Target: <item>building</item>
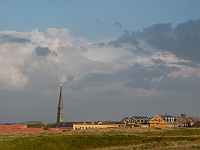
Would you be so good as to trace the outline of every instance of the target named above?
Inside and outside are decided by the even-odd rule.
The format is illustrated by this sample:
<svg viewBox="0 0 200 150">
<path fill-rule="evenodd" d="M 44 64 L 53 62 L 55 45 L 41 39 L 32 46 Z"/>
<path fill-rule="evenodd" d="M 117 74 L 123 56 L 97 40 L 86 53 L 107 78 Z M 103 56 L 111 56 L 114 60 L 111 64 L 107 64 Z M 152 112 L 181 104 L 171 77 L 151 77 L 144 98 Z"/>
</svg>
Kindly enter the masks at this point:
<svg viewBox="0 0 200 150">
<path fill-rule="evenodd" d="M 69 130 L 73 129 L 73 124 L 77 122 L 61 122 L 57 124 L 56 127 L 64 130 Z M 78 121 L 77 123 L 79 123 Z"/>
<path fill-rule="evenodd" d="M 78 130 L 93 129 L 111 128 L 122 127 L 127 126 L 123 123 L 119 122 L 101 121 L 97 121 L 99 122 L 63 122 L 56 124 L 56 127 L 63 130 Z"/>
<path fill-rule="evenodd" d="M 58 104 L 57 117 L 57 124 L 61 122 L 64 122 L 64 115 L 63 102 L 62 86 L 62 84 L 60 84 L 60 88 L 59 99 Z"/>
<path fill-rule="evenodd" d="M 179 126 L 182 127 L 188 127 L 193 126 L 196 122 L 200 121 L 200 118 L 198 117 L 187 117 L 186 114 L 180 114 L 182 115 L 177 117 Z"/>
<path fill-rule="evenodd" d="M 190 124 L 189 123 L 184 117 L 178 116 L 177 115 L 178 125 L 180 127 L 186 127 Z"/>
<path fill-rule="evenodd" d="M 121 127 L 125 126 L 125 124 L 120 122 L 113 122 L 107 121 L 109 122 L 105 121 L 107 122 L 99 121 L 97 122 L 64 122 L 57 124 L 57 128 L 64 130 L 78 130 L 93 129 L 111 128 Z"/>
<path fill-rule="evenodd" d="M 200 128 L 200 121 L 198 121 L 196 122 L 191 126 L 193 127 Z"/>
<path fill-rule="evenodd" d="M 47 125 L 45 122 L 41 121 L 29 121 L 25 122 L 22 124 L 27 125 L 28 129 L 30 127 L 43 127 Z"/>
<path fill-rule="evenodd" d="M 150 120 L 150 127 L 176 127 L 178 126 L 178 122 L 177 117 L 175 117 L 170 115 L 164 114 L 166 115 L 157 115 Z"/>
<path fill-rule="evenodd" d="M 123 120 L 121 122 L 126 124 L 127 125 L 139 126 L 144 127 L 148 127 L 150 123 L 149 122 L 151 118 L 146 116 L 130 116 L 132 117 L 127 117 L 123 118 Z"/>
<path fill-rule="evenodd" d="M 81 123 L 73 123 L 73 129 L 76 130 L 80 130 L 91 129 L 95 129 L 110 128 L 114 128 L 123 127 L 126 125 L 123 123 L 117 122 L 119 123 L 111 122 L 83 122 Z"/>
<path fill-rule="evenodd" d="M 21 124 L 0 124 L 0 133 L 17 133 L 15 132 L 22 133 L 30 133 L 43 132 L 52 133 L 63 132 L 66 130 L 64 129 L 56 128 L 52 128 L 46 129 L 42 127 L 36 127 L 38 128 L 32 127 L 28 127 L 27 125 Z"/>
</svg>

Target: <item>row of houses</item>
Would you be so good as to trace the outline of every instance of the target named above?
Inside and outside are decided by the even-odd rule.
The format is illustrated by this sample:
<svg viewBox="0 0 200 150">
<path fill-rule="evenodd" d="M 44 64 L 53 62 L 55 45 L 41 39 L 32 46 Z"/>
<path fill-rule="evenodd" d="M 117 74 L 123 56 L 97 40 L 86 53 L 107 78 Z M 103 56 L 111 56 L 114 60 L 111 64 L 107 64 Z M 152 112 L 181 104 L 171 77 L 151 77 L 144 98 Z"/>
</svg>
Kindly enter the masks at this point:
<svg viewBox="0 0 200 150">
<path fill-rule="evenodd" d="M 101 121 L 95 122 L 61 122 L 57 124 L 47 124 L 43 122 L 39 121 L 29 121 L 24 123 L 18 124 L 0 124 L 0 132 L 52 132 L 63 132 L 71 130 L 79 130 L 94 129 L 113 128 L 123 127 L 126 126 L 124 123 L 120 122 L 112 122 L 108 121 L 102 122 Z"/>
<path fill-rule="evenodd" d="M 187 117 L 186 114 L 181 114 L 181 116 L 175 116 L 164 114 L 166 115 L 157 115 L 153 117 L 141 116 L 136 116 L 126 117 L 122 119 L 122 120 L 118 122 L 110 121 L 106 121 L 86 122 L 62 122 L 54 124 L 47 124 L 41 121 L 30 121 L 19 124 L 21 125 L 9 124 L 1 124 L 0 127 L 0 132 L 62 132 L 70 130 L 78 130 L 93 129 L 114 128 L 129 126 L 144 127 L 200 127 L 200 118 L 198 117 Z"/>
<path fill-rule="evenodd" d="M 166 115 L 157 115 L 153 117 L 140 116 L 136 116 L 126 117 L 120 122 L 126 123 L 124 124 L 134 126 L 149 127 L 188 127 L 192 126 L 197 127 L 200 123 L 200 118 L 198 117 L 187 117 L 186 114 L 181 114 L 181 116 L 175 116 L 164 114 Z"/>
<path fill-rule="evenodd" d="M 196 126 L 200 127 L 200 118 L 198 117 L 187 117 L 186 114 L 181 114 L 181 116 L 175 116 L 164 114 L 166 115 L 157 115 L 153 117 L 141 116 L 136 116 L 126 117 L 122 119 L 122 120 L 118 122 L 108 121 L 86 122 L 63 122 L 56 124 L 56 127 L 63 129 L 83 130 L 88 129 L 110 128 L 129 126 L 151 127 L 185 127 Z"/>
</svg>

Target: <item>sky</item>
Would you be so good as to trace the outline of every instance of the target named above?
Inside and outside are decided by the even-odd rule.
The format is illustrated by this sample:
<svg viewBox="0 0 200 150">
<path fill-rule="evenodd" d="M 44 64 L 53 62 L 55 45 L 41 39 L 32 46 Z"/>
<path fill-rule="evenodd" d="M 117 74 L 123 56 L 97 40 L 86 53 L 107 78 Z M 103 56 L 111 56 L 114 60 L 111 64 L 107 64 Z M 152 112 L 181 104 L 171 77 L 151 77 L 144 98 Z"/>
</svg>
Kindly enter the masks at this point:
<svg viewBox="0 0 200 150">
<path fill-rule="evenodd" d="M 64 0 L 51 1 L 43 0 L 22 0 L 18 1 L 8 0 L 0 0 L 0 7 L 0 55 L 0 122 L 23 122 L 33 120 L 40 120 L 46 122 L 52 123 L 56 122 L 56 119 L 60 82 L 63 86 L 63 92 L 65 121 L 102 121 L 110 120 L 119 121 L 126 117 L 136 115 L 140 115 L 152 117 L 158 114 L 167 114 L 177 116 L 184 112 L 188 116 L 200 116 L 199 108 L 200 102 L 200 1 L 196 0 L 153 0 L 149 1 L 143 0 L 104 0 L 100 1 L 90 0 L 84 1 L 78 0 L 74 1 Z"/>
</svg>

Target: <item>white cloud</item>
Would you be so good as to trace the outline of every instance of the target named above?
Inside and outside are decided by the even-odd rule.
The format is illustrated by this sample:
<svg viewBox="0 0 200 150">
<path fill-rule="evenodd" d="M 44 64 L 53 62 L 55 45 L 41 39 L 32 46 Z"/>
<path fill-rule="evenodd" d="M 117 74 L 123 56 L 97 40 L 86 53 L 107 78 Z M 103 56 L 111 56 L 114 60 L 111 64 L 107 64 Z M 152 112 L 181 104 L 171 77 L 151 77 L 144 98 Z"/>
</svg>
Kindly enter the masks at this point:
<svg viewBox="0 0 200 150">
<path fill-rule="evenodd" d="M 29 66 L 31 59 L 32 51 L 30 51 L 34 49 L 34 46 L 30 43 L 4 43 L 0 44 L 1 53 L 0 54 L 0 68 L 1 72 L 0 76 L 1 88 L 10 88 L 8 87 L 15 88 L 22 88 L 28 83 L 29 69 L 30 68 L 26 68 Z"/>
<path fill-rule="evenodd" d="M 110 62 L 123 60 L 123 58 L 129 55 L 132 55 L 132 52 L 130 51 L 126 51 L 127 47 L 124 47 L 116 48 L 106 45 L 108 46 L 92 46 L 91 44 L 90 48 L 89 46 L 87 52 L 84 53 L 84 56 L 94 61 L 106 62 Z"/>
<path fill-rule="evenodd" d="M 112 57 L 112 53 L 115 53 L 116 50 L 107 48 L 100 57 L 101 49 L 99 48 L 89 49 L 93 46 L 89 46 L 91 43 L 87 39 L 79 37 L 77 39 L 70 35 L 70 31 L 66 29 L 59 29 L 51 28 L 47 30 L 47 34 L 40 32 L 36 29 L 31 32 L 23 33 L 25 32 L 6 31 L 2 31 L 0 35 L 3 35 L 4 40 L 0 44 L 1 53 L 0 56 L 1 60 L 1 64 L 0 68 L 3 73 L 0 76 L 1 87 L 12 88 L 22 88 L 28 84 L 29 80 L 29 76 L 33 73 L 38 73 L 38 74 L 42 72 L 46 74 L 45 76 L 51 76 L 56 80 L 60 82 L 67 82 L 69 77 L 74 80 L 77 80 L 86 75 L 90 73 L 102 72 L 111 71 L 113 66 L 109 64 L 104 63 L 105 61 L 104 57 L 108 57 L 107 60 L 112 61 L 118 58 L 122 53 L 123 55 L 123 50 L 117 50 L 116 54 Z M 39 56 L 35 51 L 36 47 L 44 48 L 48 48 L 50 52 L 45 54 L 48 56 Z M 88 58 L 83 55 L 87 51 L 92 53 L 92 57 Z M 95 62 L 93 57 L 97 59 L 102 62 Z M 9 38 L 9 40 L 5 40 L 5 38 Z M 92 52 L 94 49 L 95 53 Z M 107 50 L 108 52 L 104 52 Z M 109 56 L 106 55 L 109 54 Z"/>
<path fill-rule="evenodd" d="M 176 70 L 166 72 L 168 77 L 184 77 L 199 76 L 198 68 L 182 65 L 177 63 L 188 62 L 188 61 L 178 59 L 176 56 L 169 52 L 153 52 L 151 47 L 149 47 L 151 54 L 143 54 L 132 51 L 130 45 L 126 44 L 120 47 L 114 47 L 110 45 L 99 46 L 99 45 L 93 43 L 87 39 L 80 37 L 74 38 L 68 29 L 64 29 L 48 28 L 46 34 L 35 29 L 30 32 L 2 31 L 0 32 L 1 38 L 10 38 L 7 40 L 1 40 L 0 46 L 1 52 L 0 57 L 1 63 L 0 68 L 3 73 L 0 76 L 1 88 L 23 88 L 28 85 L 30 76 L 40 74 L 37 78 L 37 80 L 53 80 L 56 82 L 62 82 L 78 81 L 91 74 L 105 74 L 116 75 L 117 79 L 105 85 L 115 84 L 124 86 L 124 80 L 122 75 L 118 74 L 129 66 L 136 64 L 142 65 L 149 73 L 154 71 L 154 70 L 158 64 L 155 64 L 154 60 L 160 60 L 164 66 L 179 68 Z M 163 79 L 165 74 L 157 75 L 156 73 L 151 75 L 149 83 L 159 82 Z M 37 47 L 46 48 L 50 51 L 45 56 L 39 56 L 35 51 Z M 148 45 L 141 41 L 139 46 L 148 51 Z M 146 82 L 148 81 L 142 78 L 140 82 Z M 143 84 L 138 82 L 138 86 Z M 143 78 L 143 75 L 139 76 Z M 105 88 L 110 88 L 109 86 Z"/>
</svg>

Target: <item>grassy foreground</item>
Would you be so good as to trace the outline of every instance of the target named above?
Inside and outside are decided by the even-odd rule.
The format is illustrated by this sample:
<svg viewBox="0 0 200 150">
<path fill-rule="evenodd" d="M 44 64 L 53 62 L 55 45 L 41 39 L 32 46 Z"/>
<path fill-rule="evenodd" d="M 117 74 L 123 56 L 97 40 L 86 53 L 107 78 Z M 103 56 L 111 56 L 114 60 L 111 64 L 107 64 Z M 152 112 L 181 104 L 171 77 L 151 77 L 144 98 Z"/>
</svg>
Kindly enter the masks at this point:
<svg viewBox="0 0 200 150">
<path fill-rule="evenodd" d="M 44 149 L 48 149 L 52 150 L 61 149 L 59 150 L 68 149 L 72 150 L 93 149 L 115 150 L 143 149 L 188 149 L 200 149 L 200 129 L 184 128 L 161 128 L 138 128 L 131 128 L 107 129 L 76 131 L 69 131 L 62 133 L 0 133 L 0 150 L 13 149 L 18 149 L 22 150 L 29 149 L 27 150 Z"/>
</svg>

